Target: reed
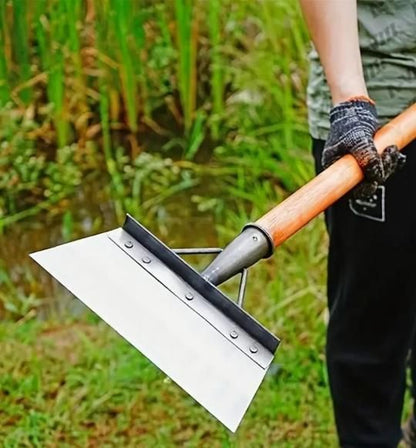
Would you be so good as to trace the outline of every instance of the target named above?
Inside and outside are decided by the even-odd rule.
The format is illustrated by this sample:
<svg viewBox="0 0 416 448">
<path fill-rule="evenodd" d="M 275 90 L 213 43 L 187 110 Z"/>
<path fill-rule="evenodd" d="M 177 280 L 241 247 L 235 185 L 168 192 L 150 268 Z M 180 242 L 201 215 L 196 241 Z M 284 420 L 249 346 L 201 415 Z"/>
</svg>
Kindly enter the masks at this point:
<svg viewBox="0 0 416 448">
<path fill-rule="evenodd" d="M 192 0 L 175 0 L 175 5 L 176 35 L 178 50 L 178 62 L 177 79 L 184 118 L 184 126 L 187 134 L 190 130 L 192 125 L 196 103 L 196 58 L 197 36 L 197 28 L 196 21 L 193 23 L 193 5 Z"/>
<path fill-rule="evenodd" d="M 53 106 L 53 122 L 59 147 L 79 139 L 77 122 L 87 113 L 94 120 L 100 120 L 99 80 L 95 69 L 97 57 L 104 61 L 99 72 L 108 78 L 110 128 L 127 128 L 137 137 L 141 122 L 166 135 L 171 131 L 177 132 L 174 124 L 166 126 L 166 120 L 162 118 L 167 112 L 184 129 L 186 139 L 190 138 L 201 110 L 206 117 L 204 124 L 214 141 L 221 141 L 234 126 L 231 122 L 234 117 L 241 125 L 247 118 L 227 102 L 233 96 L 255 90 L 260 91 L 267 113 L 273 108 L 273 116 L 262 112 L 263 125 L 271 125 L 274 118 L 281 126 L 279 132 L 285 147 L 298 146 L 297 130 L 305 117 L 299 89 L 304 87 L 306 33 L 296 3 L 270 0 L 248 2 L 189 0 L 164 1 L 92 0 L 85 2 L 81 0 L 14 0 L 9 2 L 2 0 L 0 4 L 0 75 L 0 103 L 4 105 L 11 96 L 18 107 L 35 103 L 38 108 L 48 103 Z M 99 49 L 93 30 L 104 29 Z M 103 4 L 106 14 L 97 14 Z M 242 132 L 252 132 L 244 124 Z"/>
<path fill-rule="evenodd" d="M 268 43 L 267 50 L 271 61 L 270 72 L 271 76 L 277 76 L 275 82 L 269 79 L 270 91 L 276 105 L 276 111 L 280 116 L 281 131 L 283 139 L 283 143 L 286 148 L 293 148 L 296 144 L 297 127 L 300 122 L 305 124 L 304 107 L 300 115 L 298 111 L 296 85 L 293 81 L 293 77 L 299 76 L 302 68 L 306 69 L 304 57 L 304 52 L 297 52 L 300 41 L 306 46 L 306 33 L 301 32 L 302 27 L 296 22 L 299 12 L 297 6 L 287 2 L 277 2 L 270 0 L 266 0 L 261 3 L 261 10 L 260 17 L 264 26 L 265 33 Z M 299 84 L 303 85 L 301 78 Z M 266 70 L 262 71 L 267 74 Z"/>
<path fill-rule="evenodd" d="M 61 147 L 67 143 L 68 124 L 65 111 L 66 104 L 65 91 L 65 66 L 66 62 L 65 57 L 67 38 L 67 26 L 68 22 L 61 22 L 66 13 L 63 1 L 58 1 L 50 10 L 50 22 L 51 26 L 50 30 L 49 41 L 52 47 L 50 53 L 52 57 L 51 64 L 49 68 L 49 72 L 48 85 L 49 95 L 55 108 L 54 115 L 55 126 L 56 128 L 58 145 Z"/>
<path fill-rule="evenodd" d="M 72 101 L 78 103 L 77 108 L 82 112 L 88 109 L 86 102 L 86 83 L 84 78 L 81 54 L 81 49 L 82 45 L 81 38 L 81 32 L 82 28 L 80 26 L 82 19 L 83 2 L 80 0 L 63 0 L 63 8 L 65 15 L 67 18 L 67 38 L 66 45 L 68 53 L 68 60 L 70 63 L 71 69 L 69 73 L 73 74 L 74 78 L 72 93 L 76 96 Z"/>
<path fill-rule="evenodd" d="M 52 117 L 56 134 L 56 142 L 58 147 L 63 147 L 68 143 L 69 137 L 69 131 L 70 113 L 67 109 L 66 90 L 67 86 L 66 69 L 66 57 L 69 22 L 61 19 L 66 16 L 66 8 L 63 0 L 53 3 L 47 0 L 38 0 L 33 4 L 34 8 L 34 40 L 37 56 L 37 60 L 38 70 L 46 75 L 46 96 L 53 111 Z"/>
<path fill-rule="evenodd" d="M 48 163 L 57 159 L 58 149 L 72 143 L 79 143 L 75 158 L 81 172 L 87 172 L 90 167 L 88 160 L 96 160 L 94 167 L 110 177 L 111 194 L 119 217 L 126 208 L 138 214 L 158 213 L 159 197 L 173 197 L 180 192 L 172 186 L 176 181 L 187 188 L 192 184 L 173 177 L 166 183 L 155 183 L 158 191 L 142 180 L 143 164 L 134 161 L 144 153 L 163 158 L 181 159 L 181 163 L 196 161 L 206 163 L 206 171 L 197 170 L 196 179 L 211 176 L 216 179 L 214 191 L 196 192 L 201 208 L 225 211 L 235 208 L 250 212 L 254 198 L 258 196 L 266 209 L 283 191 L 293 191 L 313 174 L 306 150 L 309 143 L 304 99 L 307 62 L 305 56 L 308 38 L 296 3 L 271 0 L 211 0 L 177 0 L 170 2 L 163 0 L 35 0 L 0 0 L 0 107 L 10 103 L 5 114 L 29 117 L 33 126 L 18 137 L 46 151 Z M 19 217 L 27 201 L 8 202 L 4 213 Z M 32 205 L 37 203 L 43 185 L 40 181 L 33 186 Z M 100 153 L 88 154 L 88 148 L 99 148 Z M 174 164 L 162 172 L 177 170 L 179 165 Z M 137 174 L 127 175 L 127 169 Z M 38 209 L 32 206 L 30 215 Z"/>
<path fill-rule="evenodd" d="M 48 41 L 49 37 L 47 32 L 48 22 L 46 18 L 47 12 L 47 0 L 39 0 L 35 3 L 34 16 L 34 32 L 35 38 L 34 42 L 36 46 L 37 50 L 38 62 L 39 67 L 37 68 L 41 71 L 48 71 L 51 64 L 50 57 L 50 49 Z"/>
<path fill-rule="evenodd" d="M 6 42 L 7 36 L 6 4 L 3 0 L 0 4 L 0 48 L 4 49 L 0 53 L 0 107 L 5 106 L 10 99 L 9 76 L 7 62 L 7 46 Z"/>
<path fill-rule="evenodd" d="M 120 174 L 116 163 L 112 146 L 110 126 L 110 88 L 108 75 L 106 71 L 106 67 L 101 58 L 98 58 L 98 64 L 99 74 L 98 78 L 99 96 L 99 110 L 102 134 L 102 145 L 108 174 L 110 178 L 114 198 L 115 210 L 117 217 L 121 220 L 124 213 L 123 201 L 124 195 L 124 190 Z M 98 50 L 101 51 L 106 46 L 106 38 L 108 31 L 105 25 L 107 25 L 105 18 L 109 12 L 110 5 L 108 1 L 96 2 L 97 21 L 96 22 L 96 42 Z"/>
<path fill-rule="evenodd" d="M 133 58 L 134 65 L 133 66 L 137 81 L 137 89 L 139 92 L 141 111 L 145 120 L 151 117 L 151 105 L 149 101 L 149 93 L 148 82 L 145 69 L 147 61 L 146 53 L 146 36 L 145 31 L 147 11 L 142 8 L 134 8 L 131 30 L 134 57 Z"/>
<path fill-rule="evenodd" d="M 220 121 L 224 111 L 224 85 L 225 81 L 224 74 L 224 62 L 221 55 L 221 40 L 222 32 L 220 20 L 221 14 L 221 0 L 211 0 L 208 10 L 208 26 L 211 49 L 210 71 L 211 73 L 210 79 L 212 103 L 211 132 L 214 139 L 218 140 L 220 133 Z"/>
<path fill-rule="evenodd" d="M 131 50 L 132 31 L 134 8 L 131 2 L 123 0 L 111 0 L 110 4 L 112 8 L 112 12 L 114 17 L 114 33 L 119 52 L 119 70 L 123 94 L 127 110 L 127 121 L 131 131 L 137 132 L 137 121 L 138 115 L 136 103 L 137 101 L 137 85 L 133 60 L 138 58 L 138 54 L 139 48 L 135 48 L 134 54 Z"/>
<path fill-rule="evenodd" d="M 13 32 L 18 38 L 12 39 L 14 54 L 14 58 L 18 69 L 19 97 L 25 106 L 30 103 L 32 96 L 32 90 L 30 87 L 26 87 L 26 83 L 31 79 L 29 44 L 29 28 L 28 23 L 29 15 L 28 0 L 15 0 L 12 2 L 13 8 L 13 31 L 9 30 L 9 32 Z"/>
</svg>

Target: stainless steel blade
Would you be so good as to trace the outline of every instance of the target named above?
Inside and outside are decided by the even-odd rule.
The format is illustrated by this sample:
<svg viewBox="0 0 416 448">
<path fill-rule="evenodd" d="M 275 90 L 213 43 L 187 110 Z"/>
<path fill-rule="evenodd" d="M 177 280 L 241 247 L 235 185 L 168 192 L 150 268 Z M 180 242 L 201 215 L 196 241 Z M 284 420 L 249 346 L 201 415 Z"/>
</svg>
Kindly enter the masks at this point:
<svg viewBox="0 0 416 448">
<path fill-rule="evenodd" d="M 259 352 L 259 362 L 254 361 L 249 349 L 253 347 L 246 335 L 241 335 L 238 345 L 226 331 L 232 324 L 209 304 L 193 309 L 183 298 L 179 298 L 178 288 L 168 288 L 122 250 L 114 241 L 123 237 L 124 230 L 117 229 L 111 232 L 97 235 L 31 254 L 32 258 L 157 366 L 229 429 L 235 431 L 262 381 L 273 356 L 262 347 L 254 346 Z M 173 272 L 167 272 L 169 281 L 180 282 Z M 188 285 L 182 281 L 184 293 L 191 291 Z M 157 274 L 163 270 L 163 266 L 158 265 Z M 147 255 L 143 252 L 143 260 L 147 263 Z M 211 319 L 216 319 L 216 324 L 212 325 Z M 205 302 L 201 297 L 200 304 Z"/>
</svg>

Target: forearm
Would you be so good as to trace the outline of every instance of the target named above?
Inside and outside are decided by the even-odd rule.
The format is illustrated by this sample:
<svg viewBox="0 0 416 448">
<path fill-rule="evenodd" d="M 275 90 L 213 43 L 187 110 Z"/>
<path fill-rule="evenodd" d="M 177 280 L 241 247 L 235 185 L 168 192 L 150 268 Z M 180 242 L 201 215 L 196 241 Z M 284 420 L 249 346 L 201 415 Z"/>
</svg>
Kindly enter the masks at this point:
<svg viewBox="0 0 416 448">
<path fill-rule="evenodd" d="M 300 0 L 303 13 L 313 41 L 324 69 L 334 104 L 344 101 L 353 96 L 368 95 L 363 74 L 358 35 L 357 9 L 356 0 Z"/>
</svg>

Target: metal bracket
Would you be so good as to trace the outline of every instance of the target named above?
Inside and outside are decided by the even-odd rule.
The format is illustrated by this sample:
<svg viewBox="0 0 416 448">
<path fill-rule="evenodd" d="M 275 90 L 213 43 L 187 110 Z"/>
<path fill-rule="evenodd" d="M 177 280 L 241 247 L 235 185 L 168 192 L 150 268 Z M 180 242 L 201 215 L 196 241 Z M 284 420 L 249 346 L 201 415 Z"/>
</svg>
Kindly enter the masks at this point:
<svg viewBox="0 0 416 448">
<path fill-rule="evenodd" d="M 221 248 L 178 248 L 176 249 L 171 249 L 178 255 L 202 255 L 219 254 L 224 250 Z M 246 290 L 248 275 L 248 269 L 244 268 L 240 273 L 241 274 L 237 298 L 236 302 L 239 307 L 243 308 Z"/>
<path fill-rule="evenodd" d="M 199 273 L 137 221 L 128 214 L 122 228 L 109 233 L 113 233 L 122 230 L 126 232 L 131 241 L 135 241 L 139 243 L 145 251 L 154 256 L 166 267 L 165 274 L 172 272 L 180 284 L 189 286 L 204 299 L 204 301 L 210 304 L 224 316 L 230 319 L 256 341 L 271 353 L 274 354 L 280 342 L 280 340 L 251 316 L 235 302 L 222 293 L 217 287 L 206 279 L 203 274 Z M 218 255 L 213 262 L 223 255 L 225 251 Z M 238 268 L 234 274 L 239 272 Z"/>
<path fill-rule="evenodd" d="M 246 355 L 263 368 L 268 368 L 273 358 L 274 352 L 271 352 L 234 321 L 219 310 L 208 301 L 194 288 L 178 276 L 151 252 L 136 240 L 132 239 L 132 236 L 122 229 L 117 229 L 107 234 L 109 238 L 125 253 L 168 289 L 180 300 L 215 328 L 227 339 L 242 351 Z M 240 289 L 239 296 L 243 297 L 247 276 L 243 272 L 242 286 L 240 283 Z M 195 249 L 178 249 L 183 254 L 190 254 Z M 209 254 L 210 248 L 201 250 Z"/>
</svg>

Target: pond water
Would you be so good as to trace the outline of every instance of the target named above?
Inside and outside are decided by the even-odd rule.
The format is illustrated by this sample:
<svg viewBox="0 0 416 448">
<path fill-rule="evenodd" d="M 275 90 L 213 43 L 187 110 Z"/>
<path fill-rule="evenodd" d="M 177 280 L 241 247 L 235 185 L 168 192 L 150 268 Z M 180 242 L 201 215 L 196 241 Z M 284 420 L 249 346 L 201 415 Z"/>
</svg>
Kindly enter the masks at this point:
<svg viewBox="0 0 416 448">
<path fill-rule="evenodd" d="M 52 313 L 60 315 L 65 313 L 76 314 L 84 310 L 82 304 L 63 288 L 48 274 L 29 258 L 29 253 L 57 245 L 72 240 L 114 229 L 122 223 L 115 210 L 114 203 L 110 197 L 104 181 L 96 181 L 85 182 L 71 198 L 55 212 L 38 214 L 34 217 L 14 224 L 6 228 L 0 238 L 0 271 L 11 281 L 2 283 L 0 278 L 0 287 L 3 291 L 3 296 L 8 295 L 26 296 L 33 295 L 41 299 L 43 304 L 39 309 L 38 316 L 45 317 Z M 191 198 L 195 191 L 191 189 L 184 191 L 168 200 L 162 208 L 167 211 L 157 223 L 145 219 L 145 225 L 171 247 L 217 246 L 214 217 L 208 212 L 200 213 Z"/>
</svg>

